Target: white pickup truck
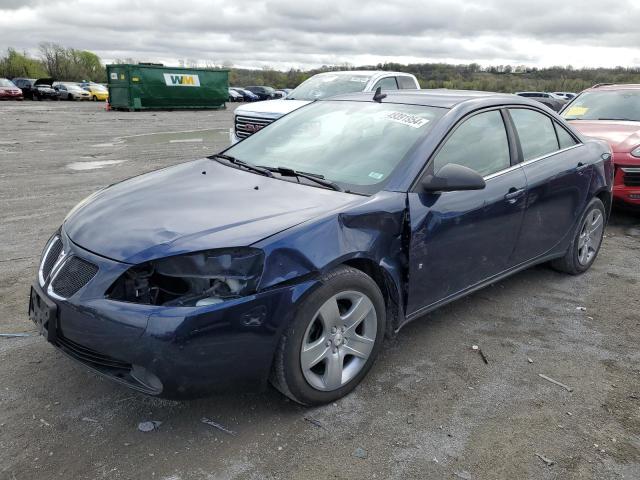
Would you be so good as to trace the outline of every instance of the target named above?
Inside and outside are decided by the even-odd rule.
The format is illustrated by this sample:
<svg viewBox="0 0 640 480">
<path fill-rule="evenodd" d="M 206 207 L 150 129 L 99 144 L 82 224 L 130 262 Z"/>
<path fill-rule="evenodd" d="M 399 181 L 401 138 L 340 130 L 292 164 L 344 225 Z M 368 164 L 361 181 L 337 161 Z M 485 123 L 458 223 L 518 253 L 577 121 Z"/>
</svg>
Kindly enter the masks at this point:
<svg viewBox="0 0 640 480">
<path fill-rule="evenodd" d="M 235 143 L 263 128 L 275 120 L 315 100 L 348 93 L 363 92 L 374 92 L 379 86 L 384 90 L 413 89 L 421 89 L 415 75 L 400 72 L 380 71 L 359 71 L 355 70 L 320 73 L 310 78 L 289 93 L 286 98 L 252 103 L 239 106 L 234 112 L 234 126 L 230 132 L 231 144 Z"/>
</svg>

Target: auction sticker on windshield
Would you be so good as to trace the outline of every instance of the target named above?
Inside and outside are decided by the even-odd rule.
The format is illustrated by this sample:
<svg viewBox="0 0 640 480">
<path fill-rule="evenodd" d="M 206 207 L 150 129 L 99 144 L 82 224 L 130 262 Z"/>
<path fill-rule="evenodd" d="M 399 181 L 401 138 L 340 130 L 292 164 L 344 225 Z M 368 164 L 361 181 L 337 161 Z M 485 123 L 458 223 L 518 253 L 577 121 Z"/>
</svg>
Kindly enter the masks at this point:
<svg viewBox="0 0 640 480">
<path fill-rule="evenodd" d="M 576 106 L 572 106 L 566 111 L 565 115 L 568 116 L 582 116 L 586 114 L 589 109 L 590 108 Z"/>
<path fill-rule="evenodd" d="M 429 120 L 418 116 L 404 113 L 400 112 L 389 112 L 386 116 L 387 119 L 392 121 L 398 123 L 414 128 L 419 128 L 429 123 Z"/>
</svg>

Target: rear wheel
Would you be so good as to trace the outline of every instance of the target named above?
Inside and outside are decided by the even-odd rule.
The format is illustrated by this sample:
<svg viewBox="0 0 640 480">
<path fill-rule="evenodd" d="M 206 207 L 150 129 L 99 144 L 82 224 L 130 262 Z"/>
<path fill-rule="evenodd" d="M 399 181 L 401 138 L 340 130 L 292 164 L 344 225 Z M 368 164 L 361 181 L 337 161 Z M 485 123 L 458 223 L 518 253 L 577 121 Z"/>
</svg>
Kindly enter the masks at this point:
<svg viewBox="0 0 640 480">
<path fill-rule="evenodd" d="M 606 210 L 601 200 L 594 198 L 589 204 L 582 216 L 570 247 L 562 258 L 555 260 L 551 263 L 552 267 L 560 271 L 574 275 L 581 274 L 590 268 L 598 254 L 602 242 L 606 218 Z"/>
<path fill-rule="evenodd" d="M 271 380 L 275 387 L 296 402 L 306 405 L 322 404 L 336 400 L 353 390 L 369 371 L 381 347 L 385 329 L 385 306 L 382 294 L 376 283 L 361 271 L 343 265 L 323 277 L 323 285 L 309 295 L 300 305 L 295 318 L 283 336 L 276 354 Z"/>
</svg>

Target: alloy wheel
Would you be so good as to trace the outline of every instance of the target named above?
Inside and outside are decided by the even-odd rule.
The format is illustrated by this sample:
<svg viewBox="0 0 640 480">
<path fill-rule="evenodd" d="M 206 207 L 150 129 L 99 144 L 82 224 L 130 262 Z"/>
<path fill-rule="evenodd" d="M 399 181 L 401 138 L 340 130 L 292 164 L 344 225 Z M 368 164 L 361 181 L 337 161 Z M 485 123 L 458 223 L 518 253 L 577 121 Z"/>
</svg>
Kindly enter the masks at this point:
<svg viewBox="0 0 640 480">
<path fill-rule="evenodd" d="M 593 259 L 597 253 L 601 243 L 604 229 L 604 217 L 599 209 L 593 208 L 587 215 L 581 228 L 578 240 L 578 260 L 580 264 L 584 266 L 589 264 Z"/>
<path fill-rule="evenodd" d="M 332 296 L 318 309 L 304 334 L 300 356 L 301 366 L 305 379 L 313 388 L 323 391 L 336 390 L 351 381 L 364 367 L 374 347 L 377 333 L 377 314 L 371 299 L 363 293 L 354 291 L 345 291 Z"/>
</svg>

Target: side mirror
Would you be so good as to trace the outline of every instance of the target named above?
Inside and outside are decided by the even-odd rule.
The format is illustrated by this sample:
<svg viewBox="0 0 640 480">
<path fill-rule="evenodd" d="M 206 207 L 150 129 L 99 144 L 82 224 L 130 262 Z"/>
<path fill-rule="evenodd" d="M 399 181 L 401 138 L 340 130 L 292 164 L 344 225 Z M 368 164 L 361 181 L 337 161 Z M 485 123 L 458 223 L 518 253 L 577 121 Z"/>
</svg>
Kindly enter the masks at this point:
<svg viewBox="0 0 640 480">
<path fill-rule="evenodd" d="M 484 189 L 486 184 L 483 178 L 479 173 L 472 169 L 458 164 L 446 164 L 435 175 L 427 175 L 421 182 L 422 192 L 445 192 L 456 191 L 477 190 Z"/>
</svg>

